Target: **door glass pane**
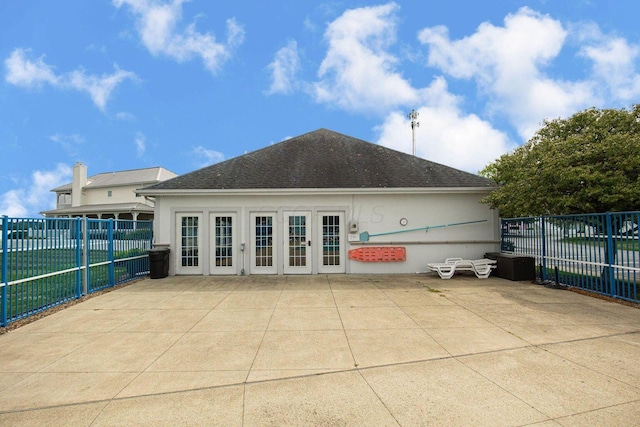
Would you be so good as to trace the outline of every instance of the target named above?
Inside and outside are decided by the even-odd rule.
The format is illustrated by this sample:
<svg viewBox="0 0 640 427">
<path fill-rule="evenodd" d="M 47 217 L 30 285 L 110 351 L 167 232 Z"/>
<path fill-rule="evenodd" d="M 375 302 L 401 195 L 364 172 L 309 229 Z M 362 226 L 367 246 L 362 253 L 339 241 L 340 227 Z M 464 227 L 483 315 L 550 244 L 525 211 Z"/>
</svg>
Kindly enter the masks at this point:
<svg viewBox="0 0 640 427">
<path fill-rule="evenodd" d="M 198 250 L 198 217 L 184 216 L 181 220 L 181 251 L 182 249 L 181 264 L 184 267 L 194 267 L 199 265 Z"/>
<path fill-rule="evenodd" d="M 257 216 L 255 219 L 255 263 L 256 267 L 269 267 L 273 266 L 273 216 Z"/>
<path fill-rule="evenodd" d="M 288 262 L 289 266 L 306 266 L 306 251 L 307 247 L 306 228 L 306 216 L 289 216 L 289 251 Z"/>
<path fill-rule="evenodd" d="M 323 265 L 330 266 L 340 265 L 340 223 L 338 215 L 327 215 L 323 217 L 322 233 L 323 245 Z"/>
<path fill-rule="evenodd" d="M 215 265 L 218 267 L 228 267 L 232 266 L 232 250 L 233 246 L 232 239 L 232 217 L 228 216 L 220 216 L 215 218 Z"/>
</svg>

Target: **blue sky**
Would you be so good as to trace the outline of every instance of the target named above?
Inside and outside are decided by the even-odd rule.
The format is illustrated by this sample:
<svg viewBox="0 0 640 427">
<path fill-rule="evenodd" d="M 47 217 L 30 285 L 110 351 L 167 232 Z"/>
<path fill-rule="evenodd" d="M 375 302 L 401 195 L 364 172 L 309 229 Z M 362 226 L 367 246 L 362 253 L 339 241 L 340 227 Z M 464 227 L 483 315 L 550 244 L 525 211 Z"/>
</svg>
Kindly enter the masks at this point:
<svg viewBox="0 0 640 427">
<path fill-rule="evenodd" d="M 628 108 L 640 99 L 640 2 L 630 0 L 430 1 L 265 1 L 41 0 L 19 1 L 1 0 L 0 5 L 0 142 L 2 161 L 0 172 L 0 215 L 33 216 L 54 207 L 55 199 L 50 189 L 71 181 L 71 166 L 79 160 L 88 165 L 89 174 L 157 166 L 182 174 L 323 127 L 411 154 L 411 129 L 406 115 L 413 109 L 419 112 L 415 146 L 420 157 L 475 173 L 504 153 L 526 142 L 545 119 L 569 116 L 584 108 Z"/>
</svg>

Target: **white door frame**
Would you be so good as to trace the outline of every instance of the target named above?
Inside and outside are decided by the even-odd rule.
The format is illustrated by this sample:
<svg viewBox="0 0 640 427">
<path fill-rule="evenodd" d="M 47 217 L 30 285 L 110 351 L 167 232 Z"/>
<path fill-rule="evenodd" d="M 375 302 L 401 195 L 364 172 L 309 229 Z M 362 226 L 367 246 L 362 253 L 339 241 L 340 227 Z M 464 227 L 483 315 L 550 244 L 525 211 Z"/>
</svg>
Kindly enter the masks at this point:
<svg viewBox="0 0 640 427">
<path fill-rule="evenodd" d="M 283 242 L 283 274 L 311 274 L 313 270 L 313 259 L 312 255 L 314 247 L 312 240 L 312 232 L 313 228 L 311 210 L 283 211 L 283 233 L 284 237 Z"/>
</svg>

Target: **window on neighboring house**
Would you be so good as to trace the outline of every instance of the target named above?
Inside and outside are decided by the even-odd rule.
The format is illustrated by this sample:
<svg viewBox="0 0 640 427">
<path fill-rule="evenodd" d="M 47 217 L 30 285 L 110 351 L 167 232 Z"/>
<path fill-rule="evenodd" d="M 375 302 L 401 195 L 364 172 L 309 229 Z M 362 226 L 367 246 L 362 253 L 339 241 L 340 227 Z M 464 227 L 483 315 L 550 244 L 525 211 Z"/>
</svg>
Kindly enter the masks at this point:
<svg viewBox="0 0 640 427">
<path fill-rule="evenodd" d="M 107 197 L 110 198 L 112 197 L 112 190 L 108 190 L 107 193 Z"/>
<path fill-rule="evenodd" d="M 71 194 L 64 193 L 60 193 L 58 197 L 58 205 L 70 205 L 71 203 Z"/>
</svg>

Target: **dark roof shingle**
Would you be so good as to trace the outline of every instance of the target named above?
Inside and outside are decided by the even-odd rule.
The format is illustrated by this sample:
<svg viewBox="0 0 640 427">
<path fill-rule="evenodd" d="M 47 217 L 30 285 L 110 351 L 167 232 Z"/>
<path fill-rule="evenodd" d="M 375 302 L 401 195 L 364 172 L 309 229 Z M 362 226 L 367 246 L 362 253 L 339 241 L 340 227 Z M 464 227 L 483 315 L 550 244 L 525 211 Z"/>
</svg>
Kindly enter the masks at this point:
<svg viewBox="0 0 640 427">
<path fill-rule="evenodd" d="M 496 184 L 488 179 L 387 148 L 325 129 L 319 129 L 244 155 L 239 156 L 150 186 L 144 190 L 246 189 L 305 189 L 310 188 L 334 189 L 466 187 L 492 187 Z"/>
</svg>

